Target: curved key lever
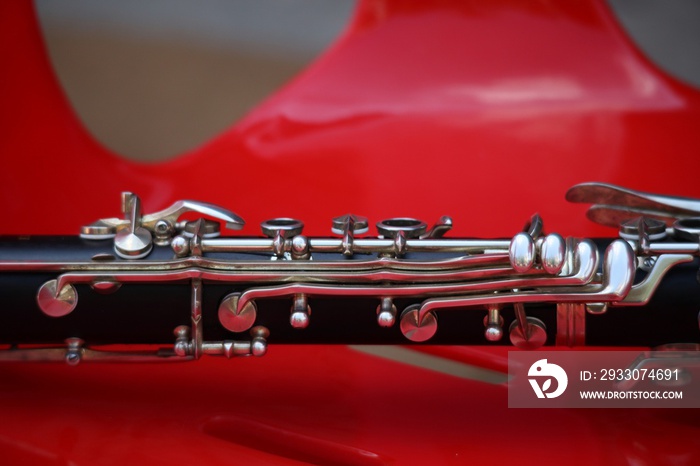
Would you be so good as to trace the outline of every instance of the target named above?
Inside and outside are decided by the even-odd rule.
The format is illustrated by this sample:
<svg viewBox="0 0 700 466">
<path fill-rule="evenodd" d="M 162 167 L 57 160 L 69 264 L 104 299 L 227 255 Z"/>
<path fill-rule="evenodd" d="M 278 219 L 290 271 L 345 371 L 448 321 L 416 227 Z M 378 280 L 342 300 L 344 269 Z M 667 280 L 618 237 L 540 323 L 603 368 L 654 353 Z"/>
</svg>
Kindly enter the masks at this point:
<svg viewBox="0 0 700 466">
<path fill-rule="evenodd" d="M 570 202 L 595 204 L 587 211 L 588 218 L 595 222 L 608 226 L 618 227 L 622 222 L 638 216 L 643 216 L 658 219 L 669 225 L 673 224 L 676 219 L 700 216 L 700 201 L 696 199 L 647 193 L 628 189 L 605 183 L 590 182 L 576 185 L 569 189 L 565 197 Z"/>
<path fill-rule="evenodd" d="M 176 202 L 171 206 L 159 212 L 142 216 L 141 223 L 143 227 L 153 231 L 157 222 L 163 220 L 175 225 L 179 217 L 186 213 L 191 212 L 199 213 L 225 222 L 226 228 L 233 230 L 241 230 L 245 224 L 244 220 L 236 214 L 228 210 L 213 204 L 198 201 L 188 200 L 182 200 Z"/>
<path fill-rule="evenodd" d="M 173 230 L 178 226 L 177 221 L 182 215 L 192 212 L 208 216 L 224 222 L 227 228 L 233 230 L 241 230 L 246 222 L 235 213 L 221 207 L 207 203 L 189 200 L 182 200 L 161 211 L 154 213 L 140 216 L 140 227 L 145 229 L 155 234 L 160 234 L 160 229 Z M 86 239 L 104 239 L 112 237 L 119 231 L 130 228 L 132 224 L 131 216 L 127 215 L 125 219 L 113 218 L 101 219 L 89 225 L 82 227 L 80 236 Z M 140 204 L 137 196 L 131 193 L 122 193 L 122 210 L 127 213 L 134 198 Z"/>
</svg>

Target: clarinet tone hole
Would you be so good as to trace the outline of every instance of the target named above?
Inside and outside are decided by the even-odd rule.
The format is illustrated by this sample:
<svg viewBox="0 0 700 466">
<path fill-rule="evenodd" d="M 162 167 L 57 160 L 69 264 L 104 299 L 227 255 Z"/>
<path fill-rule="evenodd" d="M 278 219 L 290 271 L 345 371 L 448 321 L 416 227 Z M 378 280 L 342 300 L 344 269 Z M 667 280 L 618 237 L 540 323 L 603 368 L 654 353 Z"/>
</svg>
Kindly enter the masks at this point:
<svg viewBox="0 0 700 466">
<path fill-rule="evenodd" d="M 682 239 L 693 241 L 697 241 L 700 236 L 700 217 L 694 217 L 690 218 L 685 218 L 676 220 L 673 225 L 674 235 Z"/>
<path fill-rule="evenodd" d="M 302 221 L 290 218 L 274 218 L 261 223 L 261 228 L 264 235 L 273 238 L 279 233 L 284 239 L 293 237 L 302 233 L 304 225 Z"/>
<path fill-rule="evenodd" d="M 418 238 L 426 232 L 427 226 L 426 222 L 411 218 L 392 218 L 377 223 L 376 226 L 379 233 L 383 236 L 389 238 L 395 238 L 401 231 L 407 239 Z"/>
</svg>

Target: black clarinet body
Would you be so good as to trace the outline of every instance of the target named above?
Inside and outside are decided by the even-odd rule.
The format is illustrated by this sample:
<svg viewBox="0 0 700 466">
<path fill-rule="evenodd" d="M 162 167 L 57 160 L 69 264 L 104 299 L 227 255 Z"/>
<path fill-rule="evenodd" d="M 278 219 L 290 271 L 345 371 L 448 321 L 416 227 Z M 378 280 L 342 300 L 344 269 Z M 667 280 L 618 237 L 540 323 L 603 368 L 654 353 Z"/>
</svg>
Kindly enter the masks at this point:
<svg viewBox="0 0 700 466">
<path fill-rule="evenodd" d="M 167 344 L 173 341 L 173 329 L 181 325 L 189 325 L 191 285 L 187 279 L 170 283 L 126 284 L 109 293 L 100 292 L 88 284 L 75 285 L 79 298 L 74 311 L 63 317 L 52 317 L 42 312 L 37 303 L 37 292 L 43 284 L 58 277 L 59 272 L 20 272 L 6 271 L 0 274 L 0 298 L 4 303 L 0 325 L 0 343 L 13 345 L 46 343 L 59 344 L 69 337 L 76 337 L 95 345 L 120 344 Z M 397 326 L 381 327 L 376 322 L 377 299 L 348 296 L 344 297 L 313 299 L 312 319 L 308 327 L 299 330 L 289 325 L 290 299 L 271 299 L 259 300 L 256 324 L 266 326 L 270 331 L 269 343 L 295 344 L 416 344 L 404 337 Z M 75 236 L 36 236 L 32 237 L 0 237 L 0 257 L 4 260 L 31 263 L 54 261 L 58 263 L 77 263 L 90 261 L 92 257 L 113 256 L 113 261 L 124 264 L 129 262 L 113 255 L 111 240 L 91 241 Z M 431 340 L 417 344 L 483 345 L 484 312 L 466 313 L 448 313 L 440 317 L 440 328 Z M 205 282 L 202 287 L 203 328 L 208 338 L 222 340 L 246 336 L 228 330 L 220 324 L 217 315 L 218 306 L 226 296 L 256 286 L 255 282 L 227 284 Z M 555 305 L 538 305 L 527 310 L 547 324 L 547 344 L 554 344 L 556 333 Z M 176 257 L 169 246 L 155 246 L 148 258 L 150 262 L 175 261 Z M 270 261 L 271 255 L 219 254 L 213 256 L 226 261 Z M 459 257 L 455 254 L 426 253 L 418 256 L 424 261 Z M 394 300 L 395 307 L 402 309 L 420 302 L 420 298 L 401 298 Z M 341 254 L 324 254 L 324 260 L 341 263 L 351 260 Z M 502 317 L 508 323 L 514 320 L 513 307 L 503 307 Z M 284 285 L 283 280 L 266 285 Z M 507 344 L 504 340 L 493 344 Z"/>
<path fill-rule="evenodd" d="M 105 294 L 88 284 L 75 285 L 79 298 L 74 311 L 63 317 L 52 317 L 42 312 L 37 303 L 37 292 L 43 284 L 60 276 L 58 271 L 21 271 L 3 270 L 0 274 L 0 300 L 4 303 L 0 319 L 0 343 L 8 345 L 37 344 L 59 344 L 69 337 L 76 337 L 95 345 L 120 344 L 167 344 L 173 341 L 173 329 L 190 321 L 191 285 L 186 279 L 169 283 L 145 283 L 127 284 Z M 345 297 L 313 299 L 313 319 L 305 329 L 296 329 L 289 325 L 290 299 L 273 298 L 259 301 L 256 323 L 270 329 L 269 343 L 286 344 L 417 344 L 482 345 L 511 345 L 507 339 L 491 342 L 484 339 L 484 309 L 440 314 L 438 332 L 427 342 L 413 342 L 404 337 L 397 326 L 381 327 L 376 324 L 376 298 Z M 700 308 L 700 285 L 697 279 L 698 263 L 698 259 L 676 266 L 666 275 L 649 303 L 643 306 L 611 307 L 599 315 L 587 313 L 585 320 L 585 344 L 595 346 L 654 347 L 672 343 L 700 343 L 698 312 Z M 32 263 L 78 263 L 90 261 L 92 257 L 113 256 L 113 262 L 128 263 L 123 259 L 114 257 L 110 240 L 91 241 L 75 236 L 0 237 L 0 257 L 5 261 Z M 202 287 L 203 330 L 206 335 L 215 340 L 235 339 L 241 335 L 226 329 L 219 322 L 216 311 L 225 296 L 256 286 L 254 282 L 227 284 L 205 282 Z M 544 322 L 547 334 L 545 345 L 555 345 L 557 332 L 556 303 L 528 305 L 527 313 Z M 147 260 L 154 262 L 164 262 L 177 259 L 169 246 L 156 246 Z M 271 257 L 246 254 L 218 254 L 220 259 L 232 261 L 269 261 Z M 516 320 L 513 306 L 503 306 L 499 311 L 506 327 Z M 420 302 L 420 298 L 400 298 L 393 301 L 396 308 L 403 309 Z M 327 254 L 326 260 L 342 263 L 348 260 L 341 254 Z M 596 239 L 601 256 L 612 239 Z M 421 260 L 445 259 L 445 254 L 425 254 Z M 634 281 L 641 282 L 646 274 L 640 271 Z M 285 281 L 279 281 L 270 285 L 282 285 Z"/>
</svg>

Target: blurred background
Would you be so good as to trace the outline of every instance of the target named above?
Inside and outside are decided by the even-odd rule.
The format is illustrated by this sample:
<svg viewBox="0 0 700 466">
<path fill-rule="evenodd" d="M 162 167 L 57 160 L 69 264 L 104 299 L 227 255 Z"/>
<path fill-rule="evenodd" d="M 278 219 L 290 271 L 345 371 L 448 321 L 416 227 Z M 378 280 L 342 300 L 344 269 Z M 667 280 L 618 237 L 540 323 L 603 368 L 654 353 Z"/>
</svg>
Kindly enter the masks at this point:
<svg viewBox="0 0 700 466">
<path fill-rule="evenodd" d="M 125 157 L 146 161 L 162 160 L 195 148 L 223 131 L 304 68 L 341 34 L 352 17 L 355 2 L 351 0 L 207 0 L 151 0 L 147 2 L 136 0 L 36 0 L 35 4 L 51 60 L 59 80 L 77 113 L 91 133 L 104 145 Z M 610 0 L 609 4 L 622 25 L 645 54 L 660 67 L 686 83 L 700 88 L 700 4 L 697 0 Z"/>
</svg>

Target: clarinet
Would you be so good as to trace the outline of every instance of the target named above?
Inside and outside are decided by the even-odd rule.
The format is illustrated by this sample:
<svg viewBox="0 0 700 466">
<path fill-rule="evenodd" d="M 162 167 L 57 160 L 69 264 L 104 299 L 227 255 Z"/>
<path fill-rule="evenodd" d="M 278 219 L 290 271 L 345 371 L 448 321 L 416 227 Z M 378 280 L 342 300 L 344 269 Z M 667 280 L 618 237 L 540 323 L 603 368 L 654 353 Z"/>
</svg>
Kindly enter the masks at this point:
<svg viewBox="0 0 700 466">
<path fill-rule="evenodd" d="M 376 223 L 377 236 L 368 236 L 369 220 L 350 214 L 333 219 L 332 237 L 306 237 L 301 220 L 278 218 L 261 223 L 263 237 L 220 236 L 221 229 L 240 230 L 245 222 L 236 214 L 218 206 L 196 201 L 180 201 L 160 212 L 142 215 L 140 198 L 133 193 L 122 193 L 123 218 L 105 218 L 83 227 L 79 236 L 0 236 L 0 361 L 64 361 L 72 365 L 85 361 L 191 361 L 208 354 L 228 357 L 265 354 L 269 344 L 406 344 L 507 345 L 526 351 L 543 347 L 630 346 L 696 349 L 700 348 L 698 263 L 700 228 L 700 200 L 644 193 L 602 183 L 583 183 L 567 191 L 568 201 L 594 204 L 587 213 L 591 220 L 619 228 L 619 238 L 599 239 L 565 238 L 555 233 L 545 234 L 541 217 L 534 215 L 522 231 L 507 239 L 449 238 L 452 220 L 443 216 L 431 227 L 413 218 L 394 218 Z"/>
</svg>

